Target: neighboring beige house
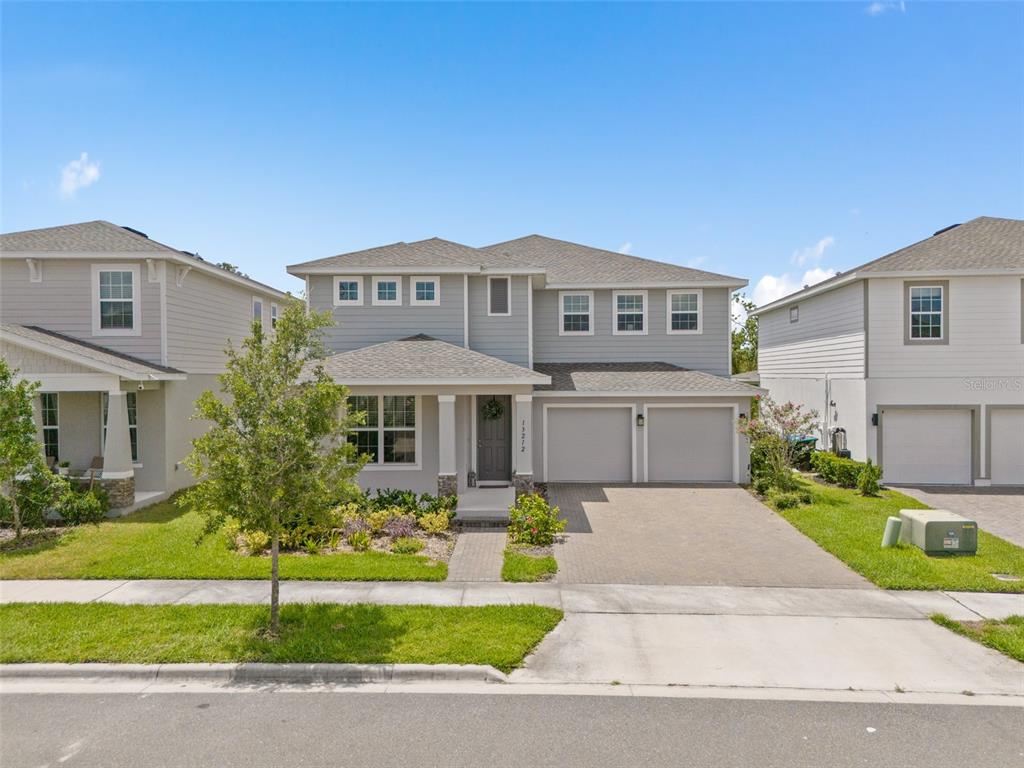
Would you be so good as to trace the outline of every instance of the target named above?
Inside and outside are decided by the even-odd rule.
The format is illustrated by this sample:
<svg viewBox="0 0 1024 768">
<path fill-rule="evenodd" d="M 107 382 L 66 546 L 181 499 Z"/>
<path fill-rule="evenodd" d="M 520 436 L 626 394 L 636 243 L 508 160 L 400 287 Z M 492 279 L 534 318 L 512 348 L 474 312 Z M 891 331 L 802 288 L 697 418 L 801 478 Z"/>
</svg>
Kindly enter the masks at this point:
<svg viewBox="0 0 1024 768">
<path fill-rule="evenodd" d="M 362 486 L 462 493 L 473 486 L 528 490 L 537 482 L 660 483 L 739 483 L 749 478 L 748 445 L 736 432 L 737 417 L 748 413 L 756 388 L 730 379 L 730 296 L 744 280 L 534 235 L 479 249 L 440 239 L 398 243 L 293 265 L 287 271 L 306 280 L 309 305 L 332 313 L 335 323 L 326 340 L 335 353 L 326 366 L 337 382 L 350 386 L 353 406 L 369 417 L 351 438 L 371 460 L 359 477 Z"/>
<path fill-rule="evenodd" d="M 883 467 L 883 480 L 890 484 L 1024 485 L 1024 221 L 982 216 L 759 308 L 759 380 L 775 400 L 798 402 L 821 413 L 820 436 L 827 447 L 835 429 L 843 429 L 853 458 L 875 460 Z"/>
<path fill-rule="evenodd" d="M 39 437 L 46 454 L 81 471 L 102 459 L 101 483 L 111 492 L 112 506 L 129 510 L 191 484 L 193 478 L 181 463 L 203 425 L 190 420 L 196 398 L 206 389 L 217 389 L 216 375 L 224 370 L 224 349 L 248 336 L 254 318 L 269 332 L 289 295 L 236 273 L 212 265 L 197 256 L 162 244 L 135 230 L 100 221 L 0 235 L 0 353 L 24 378 L 41 382 L 38 410 Z"/>
</svg>

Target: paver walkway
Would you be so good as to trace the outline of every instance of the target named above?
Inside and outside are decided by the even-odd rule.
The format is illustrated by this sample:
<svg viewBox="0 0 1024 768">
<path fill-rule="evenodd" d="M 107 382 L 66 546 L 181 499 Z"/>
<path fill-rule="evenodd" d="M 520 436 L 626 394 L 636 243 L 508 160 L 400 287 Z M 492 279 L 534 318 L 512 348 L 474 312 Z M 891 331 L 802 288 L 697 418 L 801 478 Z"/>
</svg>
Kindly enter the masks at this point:
<svg viewBox="0 0 1024 768">
<path fill-rule="evenodd" d="M 1024 548 L 1024 488 L 926 487 L 917 488 L 901 487 L 895 489 L 936 509 L 944 509 L 976 521 L 980 528 Z"/>
<path fill-rule="evenodd" d="M 554 549 L 559 568 L 556 580 L 562 583 L 647 584 L 869 588 L 870 584 L 745 491 L 735 486 L 654 486 L 550 484 L 549 496 L 568 520 L 566 540 Z"/>
<path fill-rule="evenodd" d="M 448 581 L 475 581 L 488 582 L 501 581 L 501 571 L 503 560 L 503 553 L 506 545 L 507 531 L 503 528 L 467 528 L 460 533 L 457 539 L 455 548 L 448 564 Z"/>
</svg>

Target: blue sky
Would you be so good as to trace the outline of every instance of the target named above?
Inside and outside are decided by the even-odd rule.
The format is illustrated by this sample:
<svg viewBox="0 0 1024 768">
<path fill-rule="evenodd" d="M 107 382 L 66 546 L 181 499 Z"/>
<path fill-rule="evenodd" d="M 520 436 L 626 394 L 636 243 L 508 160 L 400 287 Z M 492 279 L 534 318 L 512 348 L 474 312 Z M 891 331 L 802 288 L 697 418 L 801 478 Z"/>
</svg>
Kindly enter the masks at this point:
<svg viewBox="0 0 1024 768">
<path fill-rule="evenodd" d="M 762 300 L 925 237 L 941 227 L 979 215 L 1024 216 L 1024 4 L 831 3 L 827 4 L 385 4 L 3 4 L 2 9 L 2 230 L 9 231 L 101 218 L 142 229 L 158 240 L 239 266 L 257 279 L 298 292 L 283 265 L 394 241 L 439 236 L 479 246 L 534 232 L 748 278 Z"/>
</svg>

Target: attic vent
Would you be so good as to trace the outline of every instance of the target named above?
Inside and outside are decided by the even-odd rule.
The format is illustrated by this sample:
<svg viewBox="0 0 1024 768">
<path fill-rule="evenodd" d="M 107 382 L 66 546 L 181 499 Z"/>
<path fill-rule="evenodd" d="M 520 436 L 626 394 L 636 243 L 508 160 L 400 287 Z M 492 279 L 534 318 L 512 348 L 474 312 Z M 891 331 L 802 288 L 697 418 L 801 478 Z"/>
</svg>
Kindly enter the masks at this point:
<svg viewBox="0 0 1024 768">
<path fill-rule="evenodd" d="M 122 225 L 121 229 L 122 228 L 128 231 L 145 238 L 149 240 L 149 236 L 145 233 L 136 229 L 126 226 Z"/>
<path fill-rule="evenodd" d="M 946 227 L 939 230 L 933 233 L 933 237 L 943 233 L 953 229 L 961 225 L 962 224 L 958 223 Z"/>
</svg>

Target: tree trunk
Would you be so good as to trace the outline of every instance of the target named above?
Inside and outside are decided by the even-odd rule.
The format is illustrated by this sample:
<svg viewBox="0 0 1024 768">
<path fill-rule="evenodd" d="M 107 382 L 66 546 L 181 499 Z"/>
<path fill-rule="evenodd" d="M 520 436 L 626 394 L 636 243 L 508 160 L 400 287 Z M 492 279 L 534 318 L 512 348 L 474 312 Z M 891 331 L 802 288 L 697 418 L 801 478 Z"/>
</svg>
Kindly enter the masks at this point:
<svg viewBox="0 0 1024 768">
<path fill-rule="evenodd" d="M 16 535 L 16 539 L 20 539 L 22 535 L 22 531 L 23 527 L 21 517 L 20 510 L 18 505 L 16 485 L 12 485 L 13 491 L 11 495 L 11 499 L 12 517 Z"/>
<path fill-rule="evenodd" d="M 271 590 L 270 613 L 270 634 L 276 638 L 279 633 L 279 584 L 278 565 L 279 543 L 279 534 L 276 530 L 272 535 L 271 544 Z"/>
</svg>

